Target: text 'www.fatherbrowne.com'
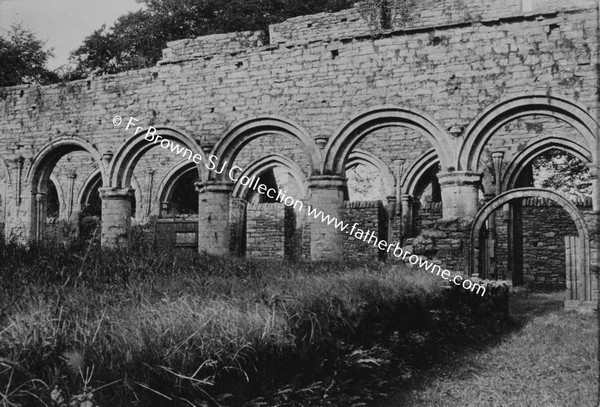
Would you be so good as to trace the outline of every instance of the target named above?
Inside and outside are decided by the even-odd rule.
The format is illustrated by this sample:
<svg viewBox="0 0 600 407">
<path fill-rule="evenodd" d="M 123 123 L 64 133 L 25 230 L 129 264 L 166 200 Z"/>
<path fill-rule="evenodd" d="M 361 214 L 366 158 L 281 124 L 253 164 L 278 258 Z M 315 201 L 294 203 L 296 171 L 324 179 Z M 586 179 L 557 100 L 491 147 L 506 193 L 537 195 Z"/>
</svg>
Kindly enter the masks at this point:
<svg viewBox="0 0 600 407">
<path fill-rule="evenodd" d="M 320 211 L 310 205 L 306 205 L 308 216 L 320 221 L 365 242 L 374 246 L 408 262 L 412 265 L 416 265 L 456 285 L 481 295 L 485 295 L 486 287 L 452 272 L 402 248 L 399 243 L 391 244 L 384 240 L 377 237 L 374 231 L 360 229 L 357 222 L 351 226 L 345 222 Z M 228 176 L 231 180 L 259 193 L 284 204 L 299 212 L 304 210 L 304 202 L 287 195 L 284 189 L 274 189 L 260 182 L 260 177 L 237 176 L 239 172 L 244 172 L 241 167 L 234 165 L 229 169 Z M 194 154 L 189 148 L 183 147 L 176 143 L 157 134 L 158 130 L 150 125 L 143 138 L 148 142 L 169 150 L 174 153 L 190 160 L 199 165 L 204 160 L 200 154 Z M 221 164 L 219 158 L 214 155 L 210 155 L 205 163 L 207 169 L 221 175 L 226 169 L 227 161 Z M 135 126 L 135 134 L 143 134 L 144 128 L 136 124 L 139 120 L 131 117 L 125 129 L 126 131 Z M 122 124 L 121 116 L 115 116 L 112 123 L 117 127 Z"/>
</svg>

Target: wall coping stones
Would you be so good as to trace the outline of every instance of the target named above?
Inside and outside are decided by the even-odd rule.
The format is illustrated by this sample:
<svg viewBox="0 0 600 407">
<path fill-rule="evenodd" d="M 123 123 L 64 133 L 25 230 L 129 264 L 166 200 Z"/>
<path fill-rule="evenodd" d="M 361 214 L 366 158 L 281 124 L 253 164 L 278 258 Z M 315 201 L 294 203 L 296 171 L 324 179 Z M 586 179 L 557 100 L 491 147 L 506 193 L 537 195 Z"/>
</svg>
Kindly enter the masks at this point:
<svg viewBox="0 0 600 407">
<path fill-rule="evenodd" d="M 353 209 L 372 208 L 376 208 L 383 204 L 382 203 L 382 202 L 378 200 L 374 201 L 344 201 L 344 205 L 343 207 L 347 209 Z"/>
</svg>

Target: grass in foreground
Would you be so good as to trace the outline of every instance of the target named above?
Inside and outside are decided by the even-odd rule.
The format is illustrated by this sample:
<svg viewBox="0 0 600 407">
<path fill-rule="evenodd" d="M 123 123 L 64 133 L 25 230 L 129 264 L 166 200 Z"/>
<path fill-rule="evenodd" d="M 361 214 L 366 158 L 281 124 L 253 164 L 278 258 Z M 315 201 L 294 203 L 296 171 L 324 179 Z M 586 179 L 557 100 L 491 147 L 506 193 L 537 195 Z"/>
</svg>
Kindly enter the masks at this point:
<svg viewBox="0 0 600 407">
<path fill-rule="evenodd" d="M 374 263 L 371 267 L 322 264 L 286 264 L 282 262 L 256 262 L 239 259 L 225 259 L 195 254 L 156 253 L 150 250 L 104 251 L 95 248 L 88 254 L 85 248 L 28 248 L 9 245 L 0 248 L 0 405 L 67 405 L 71 399 L 78 406 L 229 405 L 285 383 L 300 381 L 310 383 L 334 372 L 342 354 L 356 355 L 395 336 L 412 335 L 411 330 L 428 321 L 429 307 L 439 299 L 441 290 L 437 278 L 421 271 Z"/>
<path fill-rule="evenodd" d="M 520 325 L 519 329 L 503 337 L 498 343 L 474 353 L 458 352 L 444 364 L 426 372 L 412 391 L 395 394 L 381 407 L 411 406 L 468 407 L 472 406 L 559 407 L 589 407 L 598 405 L 598 314 L 582 314 L 562 311 L 564 293 L 544 294 L 529 294 L 525 291 L 511 294 L 511 313 Z"/>
</svg>

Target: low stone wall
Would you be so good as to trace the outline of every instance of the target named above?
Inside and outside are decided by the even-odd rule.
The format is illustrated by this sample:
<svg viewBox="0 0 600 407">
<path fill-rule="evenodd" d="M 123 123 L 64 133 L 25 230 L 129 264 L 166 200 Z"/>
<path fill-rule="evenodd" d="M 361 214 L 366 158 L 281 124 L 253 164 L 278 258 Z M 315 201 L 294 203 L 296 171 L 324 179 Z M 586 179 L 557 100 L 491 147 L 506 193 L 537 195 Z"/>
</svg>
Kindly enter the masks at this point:
<svg viewBox="0 0 600 407">
<path fill-rule="evenodd" d="M 436 222 L 442 218 L 443 214 L 442 202 L 430 202 L 423 204 L 419 201 L 418 201 L 413 204 L 413 235 L 417 236 L 424 230 L 431 229 L 435 227 Z"/>
<path fill-rule="evenodd" d="M 293 249 L 292 243 L 294 234 L 296 229 L 295 214 L 291 208 L 281 203 L 248 203 L 246 210 L 247 223 L 246 230 L 246 253 L 249 257 L 258 258 L 266 258 L 279 259 L 292 257 Z"/>
<path fill-rule="evenodd" d="M 362 230 L 365 234 L 373 232 L 378 241 L 383 240 L 388 240 L 387 225 L 387 213 L 381 201 L 345 201 L 342 211 L 342 218 L 348 225 L 346 231 L 350 231 L 355 222 L 359 224 L 355 227 Z M 381 251 L 373 245 L 376 239 L 372 238 L 371 243 L 358 239 L 353 235 L 345 232 L 343 244 L 343 251 L 346 259 L 355 260 L 382 260 L 386 258 L 385 251 Z"/>
</svg>

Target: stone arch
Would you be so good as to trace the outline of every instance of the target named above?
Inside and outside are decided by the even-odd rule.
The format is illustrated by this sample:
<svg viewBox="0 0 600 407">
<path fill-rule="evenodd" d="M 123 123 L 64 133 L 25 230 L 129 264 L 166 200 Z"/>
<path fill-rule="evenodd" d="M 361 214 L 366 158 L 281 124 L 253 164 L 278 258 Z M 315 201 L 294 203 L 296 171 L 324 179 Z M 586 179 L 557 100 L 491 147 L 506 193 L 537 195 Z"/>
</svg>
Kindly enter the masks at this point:
<svg viewBox="0 0 600 407">
<path fill-rule="evenodd" d="M 103 185 L 108 185 L 109 180 L 102 161 L 102 157 L 98 150 L 93 145 L 82 139 L 77 137 L 61 137 L 53 141 L 42 148 L 38 154 L 34 157 L 26 175 L 27 182 L 31 189 L 32 200 L 31 201 L 31 213 L 30 234 L 31 238 L 38 240 L 42 239 L 44 227 L 46 210 L 45 195 L 47 191 L 47 184 L 52 174 L 53 169 L 60 159 L 67 154 L 76 151 L 83 151 L 89 153 L 98 165 L 99 170 L 102 176 Z"/>
<path fill-rule="evenodd" d="M 84 181 L 81 189 L 80 189 L 75 202 L 80 206 L 80 211 L 83 207 L 84 203 L 88 202 L 91 195 L 94 187 L 98 184 L 98 180 L 100 177 L 100 186 L 101 184 L 101 177 L 100 170 L 95 170 L 94 172 L 90 173 Z"/>
<path fill-rule="evenodd" d="M 516 156 L 510 163 L 501 178 L 502 191 L 506 191 L 514 188 L 518 177 L 522 169 L 534 160 L 539 155 L 550 150 L 557 148 L 567 152 L 573 155 L 584 163 L 591 164 L 593 159 L 592 154 L 589 150 L 574 142 L 563 138 L 555 137 L 548 137 L 540 140 L 530 145 Z"/>
<path fill-rule="evenodd" d="M 350 168 L 352 165 L 356 165 L 365 162 L 370 164 L 379 170 L 385 186 L 385 194 L 392 197 L 395 193 L 395 187 L 396 181 L 393 173 L 387 164 L 373 154 L 363 150 L 357 149 L 351 152 L 346 163 L 346 168 Z"/>
<path fill-rule="evenodd" d="M 182 162 L 173 167 L 165 176 L 159 185 L 156 196 L 160 205 L 159 217 L 163 217 L 163 203 L 171 201 L 176 185 L 182 176 L 194 170 L 196 165 L 192 162 L 186 162 Z M 202 179 L 198 180 L 202 182 Z"/>
<path fill-rule="evenodd" d="M 91 155 L 98 165 L 102 178 L 104 187 L 109 184 L 109 179 L 104 167 L 101 154 L 93 145 L 84 140 L 77 137 L 63 137 L 55 140 L 43 147 L 37 155 L 33 159 L 26 176 L 27 181 L 30 186 L 33 193 L 44 193 L 46 189 L 45 184 L 48 180 L 56 164 L 62 157 L 71 152 L 76 151 L 85 151 Z"/>
<path fill-rule="evenodd" d="M 314 141 L 309 135 L 301 126 L 290 120 L 276 116 L 262 116 L 242 120 L 229 128 L 225 135 L 214 147 L 212 153 L 219 161 L 219 163 L 226 163 L 226 170 L 219 174 L 210 171 L 208 179 L 225 180 L 234 160 L 243 147 L 251 141 L 261 136 L 269 134 L 278 134 L 292 137 L 300 141 L 302 147 L 306 153 L 310 167 L 310 174 L 314 173 L 320 166 L 322 159 L 321 152 Z"/>
<path fill-rule="evenodd" d="M 128 139 L 115 155 L 111 162 L 109 171 L 110 185 L 116 188 L 126 188 L 130 186 L 134 170 L 141 157 L 149 150 L 160 143 L 148 142 L 144 137 L 147 131 L 143 130 Z M 176 129 L 168 127 L 156 127 L 156 136 L 176 142 L 181 146 L 190 150 L 193 158 L 197 154 L 201 156 L 200 164 L 196 165 L 200 179 L 204 179 L 205 166 L 206 158 L 200 146 L 195 139 L 186 133 Z M 165 154 L 177 154 L 169 149 L 165 149 Z M 186 152 L 186 158 L 190 155 Z"/>
<path fill-rule="evenodd" d="M 307 194 L 307 190 L 306 181 L 302 171 L 297 164 L 285 156 L 277 154 L 273 154 L 259 159 L 250 164 L 242 173 L 238 175 L 238 179 L 244 176 L 251 177 L 264 171 L 279 166 L 288 170 L 301 188 L 303 193 L 303 197 L 293 197 L 297 199 L 303 199 Z M 249 192 L 249 186 L 237 182 L 233 190 L 232 195 L 234 197 L 243 199 L 247 199 Z"/>
<path fill-rule="evenodd" d="M 51 174 L 49 180 L 51 182 L 52 182 L 56 191 L 58 200 L 59 213 L 58 218 L 63 220 L 64 216 L 64 213 L 68 210 L 66 206 L 67 205 L 64 191 L 60 182 L 58 178 L 55 174 Z"/>
<path fill-rule="evenodd" d="M 459 151 L 457 166 L 459 170 L 477 171 L 478 161 L 487 142 L 497 130 L 509 122 L 524 116 L 537 115 L 547 116 L 561 120 L 572 126 L 580 132 L 588 145 L 579 147 L 591 151 L 593 163 L 597 161 L 596 140 L 596 135 L 599 125 L 589 112 L 585 108 L 574 101 L 544 94 L 534 94 L 532 95 L 523 95 L 504 100 L 484 110 L 466 129 L 464 141 Z"/>
<path fill-rule="evenodd" d="M 432 149 L 423 155 L 406 173 L 401 181 L 402 193 L 414 197 L 418 186 L 424 175 L 440 162 L 435 150 Z"/>
<path fill-rule="evenodd" d="M 349 154 L 362 138 L 372 132 L 384 127 L 395 126 L 407 127 L 417 131 L 426 137 L 432 144 L 444 168 L 451 165 L 454 159 L 454 148 L 450 134 L 446 131 L 433 119 L 424 113 L 414 110 L 386 105 L 367 110 L 360 113 L 342 125 L 327 145 L 323 170 L 323 174 L 343 174 Z"/>
<path fill-rule="evenodd" d="M 590 261 L 590 233 L 585 218 L 575 205 L 563 196 L 551 190 L 539 188 L 518 188 L 503 193 L 494 198 L 481 208 L 474 220 L 471 230 L 470 265 L 470 274 L 476 273 L 478 269 L 477 261 L 478 257 L 476 251 L 480 246 L 480 232 L 487 218 L 496 210 L 505 204 L 516 199 L 534 197 L 546 198 L 558 204 L 569 214 L 575 225 L 579 236 L 583 244 L 583 253 L 581 253 L 584 279 L 584 297 L 579 300 L 592 300 L 592 283 Z"/>
</svg>

